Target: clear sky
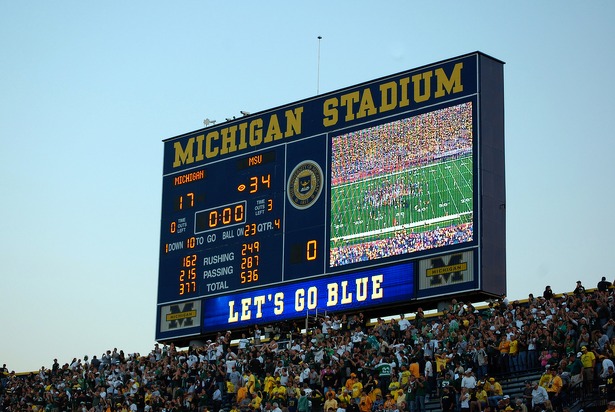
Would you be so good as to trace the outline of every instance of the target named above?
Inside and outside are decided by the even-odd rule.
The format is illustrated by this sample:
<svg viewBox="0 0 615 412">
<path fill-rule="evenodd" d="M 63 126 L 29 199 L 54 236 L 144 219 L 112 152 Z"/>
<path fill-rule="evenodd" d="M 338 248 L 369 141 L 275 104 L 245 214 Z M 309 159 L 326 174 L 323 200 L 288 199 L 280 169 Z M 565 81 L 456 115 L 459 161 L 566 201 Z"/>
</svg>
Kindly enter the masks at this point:
<svg viewBox="0 0 615 412">
<path fill-rule="evenodd" d="M 145 354 L 153 348 L 159 248 L 163 139 L 203 127 L 203 120 L 239 116 L 239 110 L 256 112 L 369 80 L 478 50 L 505 62 L 506 169 L 507 189 L 507 287 L 509 298 L 525 298 L 529 292 L 540 293 L 548 283 L 556 293 L 573 290 L 577 279 L 592 288 L 603 275 L 613 281 L 614 180 L 615 54 L 615 2 L 514 1 L 321 1 L 129 1 L 0 1 L 0 289 L 3 314 L 0 318 L 0 362 L 19 372 L 51 366 L 54 357 L 62 363 L 115 348 Z M 320 81 L 318 85 L 318 35 L 323 37 L 320 44 Z"/>
</svg>

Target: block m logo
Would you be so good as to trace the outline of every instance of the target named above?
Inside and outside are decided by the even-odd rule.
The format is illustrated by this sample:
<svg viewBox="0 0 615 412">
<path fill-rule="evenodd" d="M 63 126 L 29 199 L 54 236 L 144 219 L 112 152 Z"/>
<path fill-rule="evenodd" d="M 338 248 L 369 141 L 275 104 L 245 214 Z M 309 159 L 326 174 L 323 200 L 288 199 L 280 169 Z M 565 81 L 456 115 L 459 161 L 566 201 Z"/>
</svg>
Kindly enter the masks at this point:
<svg viewBox="0 0 615 412">
<path fill-rule="evenodd" d="M 166 315 L 166 320 L 168 323 L 168 329 L 173 329 L 190 327 L 195 326 L 195 320 L 197 316 L 197 312 L 194 307 L 194 302 L 190 302 L 183 305 L 183 308 L 178 304 L 169 306 L 169 311 L 171 312 Z"/>
<path fill-rule="evenodd" d="M 440 286 L 446 284 L 460 282 L 464 280 L 462 272 L 467 271 L 467 262 L 463 262 L 463 256 L 460 252 L 459 254 L 450 255 L 448 262 L 443 261 L 445 257 L 439 257 L 431 259 L 431 268 L 426 270 L 426 276 L 430 278 L 429 280 L 430 286 Z"/>
</svg>

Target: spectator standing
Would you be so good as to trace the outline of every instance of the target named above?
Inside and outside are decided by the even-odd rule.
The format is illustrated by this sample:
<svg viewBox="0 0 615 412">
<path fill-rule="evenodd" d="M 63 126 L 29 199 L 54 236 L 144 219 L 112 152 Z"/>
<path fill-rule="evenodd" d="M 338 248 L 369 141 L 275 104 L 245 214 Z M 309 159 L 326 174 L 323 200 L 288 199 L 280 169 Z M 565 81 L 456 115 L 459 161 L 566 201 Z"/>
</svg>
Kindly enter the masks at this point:
<svg viewBox="0 0 615 412">
<path fill-rule="evenodd" d="M 601 281 L 598 282 L 597 287 L 598 291 L 605 292 L 612 286 L 612 283 L 606 280 L 606 277 L 603 276 L 601 280 Z"/>
<path fill-rule="evenodd" d="M 470 410 L 470 393 L 468 388 L 462 386 L 460 395 L 459 400 L 460 408 L 461 412 L 469 412 Z"/>
<path fill-rule="evenodd" d="M 576 286 L 573 292 L 575 295 L 579 295 L 583 293 L 585 293 L 585 287 L 583 286 L 581 281 L 580 280 L 576 282 Z"/>
<path fill-rule="evenodd" d="M 550 369 L 551 378 L 547 385 L 547 391 L 549 399 L 553 406 L 554 410 L 559 410 L 561 405 L 561 392 L 563 387 L 563 383 L 562 379 L 557 372 L 557 369 L 554 367 Z"/>
<path fill-rule="evenodd" d="M 416 405 L 415 412 L 426 412 L 425 405 L 425 400 L 426 396 L 429 391 L 428 384 L 425 380 L 423 376 L 419 376 L 416 380 L 416 401 L 415 399 Z"/>
<path fill-rule="evenodd" d="M 405 333 L 406 330 L 410 327 L 410 323 L 403 313 L 400 315 L 400 319 L 398 323 L 399 328 L 401 333 Z"/>
<path fill-rule="evenodd" d="M 477 381 L 473 373 L 471 368 L 468 368 L 465 372 L 463 377 L 461 381 L 461 385 L 462 389 L 466 388 L 469 390 L 474 390 L 477 384 Z"/>
<path fill-rule="evenodd" d="M 364 389 L 361 392 L 359 399 L 359 408 L 360 412 L 371 412 L 373 402 L 370 396 L 369 397 Z"/>
<path fill-rule="evenodd" d="M 585 393 L 590 393 L 593 391 L 594 371 L 596 360 L 595 354 L 591 351 L 588 350 L 586 346 L 582 346 L 581 351 L 582 352 L 581 361 L 583 365 L 583 385 Z"/>
<path fill-rule="evenodd" d="M 450 388 L 446 385 L 442 390 L 442 395 L 440 399 L 440 405 L 443 412 L 453 412 L 455 409 L 455 396 L 451 394 Z"/>
<path fill-rule="evenodd" d="M 301 390 L 301 395 L 298 400 L 297 405 L 297 411 L 300 412 L 308 412 L 309 410 L 309 400 L 304 390 Z"/>
<path fill-rule="evenodd" d="M 501 334 L 501 338 L 498 345 L 499 356 L 498 367 L 498 373 L 505 373 L 509 371 L 508 367 L 509 367 L 510 340 L 506 334 Z"/>
<path fill-rule="evenodd" d="M 532 398 L 533 400 L 532 391 L 533 391 L 532 382 L 528 380 L 528 381 L 525 382 L 525 386 L 523 390 L 523 398 L 526 408 L 526 410 L 531 411 L 532 409 Z"/>
<path fill-rule="evenodd" d="M 571 389 L 574 389 L 574 386 L 579 384 L 582 380 L 583 366 L 582 361 L 581 363 L 582 352 L 578 352 L 575 357 L 574 353 L 571 353 L 569 358 L 570 360 L 569 364 L 566 366 L 566 370 L 570 375 L 570 383 Z"/>
<path fill-rule="evenodd" d="M 545 409 L 545 404 L 548 399 L 548 394 L 545 388 L 539 385 L 538 381 L 534 381 L 532 385 L 533 388 L 532 393 L 532 399 L 531 404 L 533 410 L 539 410 L 541 411 Z"/>
<path fill-rule="evenodd" d="M 334 392 L 331 392 L 331 391 L 326 393 L 326 399 L 324 403 L 324 410 L 327 411 L 331 408 L 333 408 L 333 410 L 337 410 L 338 408 L 338 401 L 335 399 Z"/>
<path fill-rule="evenodd" d="M 428 392 L 429 396 L 433 396 L 436 392 L 437 386 L 436 380 L 436 376 L 434 370 L 434 364 L 429 356 L 425 356 L 425 360 L 424 373 L 426 381 L 429 386 L 429 390 Z"/>
</svg>

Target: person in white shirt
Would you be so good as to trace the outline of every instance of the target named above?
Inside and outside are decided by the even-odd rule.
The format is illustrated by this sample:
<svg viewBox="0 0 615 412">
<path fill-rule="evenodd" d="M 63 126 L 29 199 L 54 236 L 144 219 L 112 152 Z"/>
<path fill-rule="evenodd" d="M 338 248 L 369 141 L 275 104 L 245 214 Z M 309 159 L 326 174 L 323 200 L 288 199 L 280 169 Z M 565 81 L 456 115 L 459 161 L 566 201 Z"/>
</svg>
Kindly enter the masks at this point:
<svg viewBox="0 0 615 412">
<path fill-rule="evenodd" d="M 609 373 L 609 368 L 611 368 L 615 369 L 615 365 L 613 361 L 609 358 L 602 354 L 598 356 L 600 357 L 598 358 L 602 360 L 602 368 L 600 376 L 603 379 L 605 379 Z"/>
<path fill-rule="evenodd" d="M 309 382 L 309 380 L 310 368 L 309 368 L 306 363 L 305 367 L 300 374 L 299 379 L 301 383 L 308 382 Z"/>
<path fill-rule="evenodd" d="M 245 333 L 242 333 L 242 336 L 240 340 L 239 338 L 238 348 L 242 350 L 246 350 L 250 343 L 250 340 L 247 338 Z"/>
<path fill-rule="evenodd" d="M 539 385 L 538 381 L 533 382 L 532 399 L 532 410 L 537 406 L 540 408 L 544 409 L 545 402 L 549 399 L 548 394 L 545 388 Z"/>
<path fill-rule="evenodd" d="M 461 381 L 461 385 L 462 389 L 464 387 L 468 389 L 474 389 L 476 386 L 477 382 L 471 368 L 468 368 L 464 373 L 464 375 Z"/>
<path fill-rule="evenodd" d="M 402 313 L 400 316 L 400 321 L 399 319 L 398 324 L 400 331 L 401 332 L 405 332 L 405 331 L 409 326 L 410 328 L 410 323 L 408 319 L 406 319 L 404 314 Z"/>
</svg>

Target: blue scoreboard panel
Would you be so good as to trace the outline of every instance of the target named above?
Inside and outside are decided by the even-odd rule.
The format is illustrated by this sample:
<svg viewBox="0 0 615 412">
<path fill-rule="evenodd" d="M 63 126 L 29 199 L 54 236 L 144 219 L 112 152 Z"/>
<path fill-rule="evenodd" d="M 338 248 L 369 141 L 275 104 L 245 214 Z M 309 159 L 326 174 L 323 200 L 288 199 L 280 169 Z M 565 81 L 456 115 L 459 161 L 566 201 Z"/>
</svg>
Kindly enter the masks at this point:
<svg viewBox="0 0 615 412">
<path fill-rule="evenodd" d="M 491 294 L 502 293 L 502 261 L 491 264 L 482 257 L 482 242 L 503 248 L 503 231 L 491 230 L 494 213 L 483 214 L 483 209 L 503 200 L 503 150 L 503 123 L 498 112 L 484 118 L 489 109 L 502 104 L 501 63 L 481 53 L 473 53 L 241 118 L 165 140 L 156 338 L 161 341 L 197 338 L 222 330 L 244 328 L 256 324 L 301 318 L 311 311 L 339 312 L 402 304 L 411 300 L 476 290 Z M 484 197 L 482 173 L 495 188 Z M 490 73 L 482 78 L 481 69 Z M 496 275 L 499 282 L 489 282 Z"/>
</svg>

